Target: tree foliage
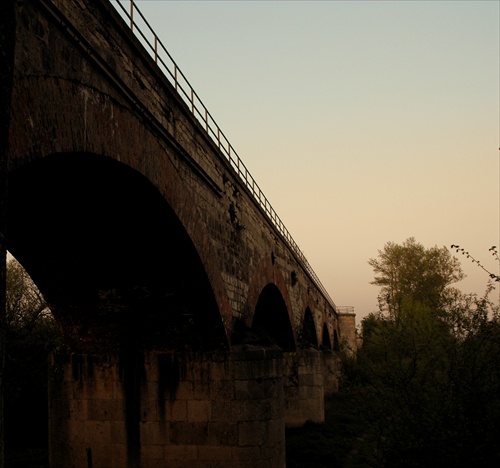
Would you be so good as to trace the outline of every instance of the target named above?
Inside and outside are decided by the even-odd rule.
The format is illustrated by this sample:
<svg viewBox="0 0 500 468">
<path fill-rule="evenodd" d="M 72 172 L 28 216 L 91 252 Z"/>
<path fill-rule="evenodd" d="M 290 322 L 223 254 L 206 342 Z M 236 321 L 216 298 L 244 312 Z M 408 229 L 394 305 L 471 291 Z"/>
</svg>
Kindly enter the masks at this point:
<svg viewBox="0 0 500 468">
<path fill-rule="evenodd" d="M 427 249 L 413 238 L 409 238 L 401 245 L 391 242 L 386 243 L 383 249 L 378 251 L 378 258 L 370 259 L 368 263 L 372 266 L 376 276 L 372 284 L 380 286 L 379 303 L 381 309 L 397 315 L 402 310 L 402 303 L 405 298 L 409 298 L 435 310 L 439 310 L 451 285 L 463 279 L 464 275 L 457 259 L 451 256 L 450 252 L 445 247 L 439 248 L 437 246 Z"/>
<path fill-rule="evenodd" d="M 21 443 L 25 446 L 34 445 L 47 445 L 47 356 L 57 346 L 61 344 L 61 336 L 57 326 L 42 296 L 27 273 L 14 258 L 7 263 L 6 314 L 7 328 L 5 378 L 5 410 L 6 448 L 12 447 Z"/>
<path fill-rule="evenodd" d="M 463 277 L 459 263 L 443 248 L 426 249 L 411 238 L 402 245 L 388 243 L 376 259 L 369 262 L 376 274 L 374 283 L 381 287 L 381 309 L 362 320 L 363 347 L 359 350 L 355 363 L 350 363 L 350 384 L 358 389 L 363 398 L 367 428 L 377 440 L 378 466 L 448 466 L 459 467 L 473 464 L 484 467 L 499 466 L 500 460 L 500 320 L 498 307 L 488 298 L 495 287 L 493 282 L 488 283 L 484 295 L 465 294 L 449 286 Z"/>
<path fill-rule="evenodd" d="M 50 321 L 50 312 L 44 299 L 38 289 L 22 266 L 15 259 L 11 259 L 7 265 L 6 296 L 6 320 L 9 327 L 13 330 L 19 331 L 23 329 L 32 329 L 38 321 L 46 319 Z"/>
<path fill-rule="evenodd" d="M 483 266 L 481 262 L 475 258 L 467 251 L 463 248 L 456 244 L 452 244 L 451 247 L 453 249 L 458 253 L 460 253 L 468 259 L 470 259 L 472 263 L 474 263 L 489 275 L 490 279 L 497 282 L 500 282 L 500 275 L 493 273 Z M 496 246 L 493 246 L 488 249 L 492 256 L 500 263 L 500 258 Z"/>
</svg>

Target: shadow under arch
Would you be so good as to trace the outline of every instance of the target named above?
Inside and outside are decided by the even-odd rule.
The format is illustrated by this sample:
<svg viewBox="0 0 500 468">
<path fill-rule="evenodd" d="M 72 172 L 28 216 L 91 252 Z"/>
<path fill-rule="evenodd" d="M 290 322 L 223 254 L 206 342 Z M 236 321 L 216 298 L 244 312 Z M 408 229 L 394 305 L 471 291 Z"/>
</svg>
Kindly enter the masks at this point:
<svg viewBox="0 0 500 468">
<path fill-rule="evenodd" d="M 332 346 L 331 342 L 330 335 L 327 324 L 325 323 L 323 324 L 322 333 L 322 348 L 325 350 L 332 350 Z"/>
<path fill-rule="evenodd" d="M 242 318 L 234 321 L 231 342 L 234 346 L 245 341 L 249 330 L 255 331 L 255 327 L 265 328 L 265 332 L 274 342 L 287 351 L 296 349 L 296 336 L 290 299 L 284 278 L 271 255 L 260 260 L 252 275 L 249 287 L 247 299 Z M 259 316 L 263 314 L 268 316 Z"/>
<path fill-rule="evenodd" d="M 269 283 L 263 289 L 257 302 L 251 328 L 252 332 L 259 338 L 269 339 L 268 345 L 275 344 L 285 351 L 295 351 L 295 345 L 294 335 L 291 326 L 286 305 L 281 293 L 275 284 Z"/>
<path fill-rule="evenodd" d="M 301 343 L 303 347 L 311 347 L 318 348 L 318 342 L 315 322 L 310 308 L 308 306 L 305 311 L 304 316 L 302 331 L 302 343 Z"/>
<path fill-rule="evenodd" d="M 218 349 L 227 347 L 227 338 L 216 299 L 199 254 L 186 230 L 171 206 L 147 178 L 133 169 L 110 158 L 85 153 L 51 155 L 27 164 L 13 172 L 9 178 L 7 233 L 7 247 L 29 273 L 45 297 L 71 348 L 83 352 L 131 349 L 194 350 Z"/>
</svg>

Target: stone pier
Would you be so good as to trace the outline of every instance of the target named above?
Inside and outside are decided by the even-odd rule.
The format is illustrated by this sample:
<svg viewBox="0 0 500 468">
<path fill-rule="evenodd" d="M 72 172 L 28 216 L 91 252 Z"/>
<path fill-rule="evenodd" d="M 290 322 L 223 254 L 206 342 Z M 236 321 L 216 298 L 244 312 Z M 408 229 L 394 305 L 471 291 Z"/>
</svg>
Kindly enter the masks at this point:
<svg viewBox="0 0 500 468">
<path fill-rule="evenodd" d="M 282 354 L 280 349 L 248 348 L 223 353 L 185 354 L 142 353 L 120 354 L 56 354 L 51 357 L 49 387 L 50 437 L 50 463 L 52 468 L 104 468 L 211 467 L 285 467 L 285 429 Z"/>
<path fill-rule="evenodd" d="M 331 396 L 337 393 L 339 389 L 340 370 L 341 366 L 339 354 L 337 352 L 333 352 L 329 350 L 323 350 L 323 363 L 324 385 L 324 393 L 325 397 Z"/>
<path fill-rule="evenodd" d="M 320 423 L 324 422 L 325 418 L 324 407 L 324 398 L 325 394 L 324 385 L 324 364 L 322 352 L 314 348 L 298 350 L 294 353 L 285 353 L 283 361 L 284 375 L 285 417 L 286 427 L 297 427 L 301 426 L 308 421 Z"/>
</svg>

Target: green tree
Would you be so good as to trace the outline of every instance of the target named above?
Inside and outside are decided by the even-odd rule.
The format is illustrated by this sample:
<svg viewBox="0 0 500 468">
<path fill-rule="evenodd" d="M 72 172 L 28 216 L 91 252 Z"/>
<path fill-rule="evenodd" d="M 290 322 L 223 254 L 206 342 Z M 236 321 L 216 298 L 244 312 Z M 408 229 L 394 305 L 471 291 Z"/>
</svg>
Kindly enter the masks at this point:
<svg viewBox="0 0 500 468">
<path fill-rule="evenodd" d="M 459 264 L 443 249 L 426 249 L 411 238 L 401 246 L 389 242 L 379 254 L 379 260 L 369 260 L 377 276 L 373 282 L 381 287 L 379 312 L 370 315 L 362 321 L 363 347 L 358 352 L 354 370 L 350 368 L 350 377 L 362 397 L 363 413 L 368 431 L 377 442 L 376 451 L 380 466 L 467 466 L 474 464 L 484 467 L 499 465 L 500 458 L 500 323 L 498 307 L 488 298 L 494 287 L 494 282 L 489 283 L 483 296 L 462 293 L 449 285 L 463 277 Z"/>
<path fill-rule="evenodd" d="M 373 284 L 381 287 L 379 298 L 379 304 L 380 310 L 396 316 L 401 312 L 403 298 L 409 298 L 436 311 L 440 310 L 447 294 L 450 290 L 450 285 L 464 278 L 459 261 L 451 255 L 446 247 L 438 248 L 437 246 L 427 249 L 411 236 L 401 245 L 391 242 L 386 243 L 383 249 L 378 251 L 378 258 L 371 258 L 368 263 L 373 268 L 375 275 Z"/>
</svg>

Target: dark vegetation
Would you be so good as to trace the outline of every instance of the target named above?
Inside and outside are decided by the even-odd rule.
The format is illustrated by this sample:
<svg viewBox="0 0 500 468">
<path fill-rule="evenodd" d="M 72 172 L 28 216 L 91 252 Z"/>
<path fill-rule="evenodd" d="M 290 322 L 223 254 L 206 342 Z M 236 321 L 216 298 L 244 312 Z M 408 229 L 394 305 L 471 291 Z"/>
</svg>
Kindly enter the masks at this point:
<svg viewBox="0 0 500 468">
<path fill-rule="evenodd" d="M 38 290 L 18 261 L 10 260 L 7 269 L 6 317 L 7 321 L 7 334 L 6 338 L 4 411 L 5 423 L 5 466 L 12 468 L 44 468 L 48 466 L 47 440 L 48 436 L 47 361 L 49 352 L 61 344 L 60 334 L 55 322 Z"/>
<path fill-rule="evenodd" d="M 365 420 L 360 404 L 363 400 L 350 392 L 343 391 L 325 401 L 325 424 L 308 423 L 302 428 L 286 429 L 287 463 L 287 468 L 362 468 L 375 466 L 375 459 L 374 452 L 375 442 L 372 436 L 367 432 Z"/>
<path fill-rule="evenodd" d="M 499 276 L 491 274 L 484 295 L 464 294 L 451 286 L 463 277 L 459 262 L 444 247 L 427 249 L 411 238 L 401 245 L 387 243 L 377 258 L 369 261 L 375 272 L 374 284 L 380 287 L 379 312 L 371 314 L 361 322 L 363 345 L 356 355 L 343 355 L 343 376 L 340 393 L 326 401 L 326 422 L 286 430 L 287 468 L 431 467 L 435 466 L 488 468 L 500 466 L 500 319 L 498 307 L 489 299 Z M 8 268 L 7 312 L 8 324 L 6 367 L 5 421 L 6 435 L 6 466 L 13 468 L 44 468 L 48 467 L 47 444 L 47 390 L 46 361 L 49 351 L 62 344 L 59 332 L 39 293 L 17 262 L 11 261 Z"/>
<path fill-rule="evenodd" d="M 380 287 L 379 310 L 362 320 L 363 345 L 355 357 L 344 355 L 342 392 L 328 403 L 325 425 L 309 425 L 287 433 L 287 458 L 289 467 L 464 467 L 474 466 L 483 468 L 500 466 L 500 320 L 498 307 L 489 298 L 499 277 L 487 271 L 490 278 L 484 295 L 464 294 L 451 286 L 463 277 L 459 262 L 445 247 L 426 249 L 411 238 L 401 245 L 388 243 L 375 259 L 369 261 L 375 272 L 374 284 Z M 496 247 L 490 249 L 498 259 Z"/>
</svg>

